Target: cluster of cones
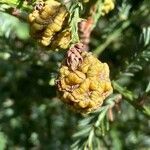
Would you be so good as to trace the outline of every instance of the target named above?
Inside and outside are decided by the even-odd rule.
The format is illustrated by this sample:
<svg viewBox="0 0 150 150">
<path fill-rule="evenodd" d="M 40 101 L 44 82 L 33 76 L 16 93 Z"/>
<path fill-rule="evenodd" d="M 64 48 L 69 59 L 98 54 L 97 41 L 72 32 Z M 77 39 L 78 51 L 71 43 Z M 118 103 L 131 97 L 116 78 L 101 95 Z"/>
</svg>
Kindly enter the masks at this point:
<svg viewBox="0 0 150 150">
<path fill-rule="evenodd" d="M 109 68 L 107 64 L 100 61 L 91 53 L 87 51 L 89 49 L 88 45 L 90 41 L 90 36 L 92 28 L 94 22 L 91 16 L 84 20 L 79 23 L 79 32 L 80 42 L 70 46 L 71 36 L 70 28 L 68 26 L 68 22 L 69 13 L 64 5 L 59 2 L 54 0 L 44 2 L 42 1 L 35 5 L 33 12 L 29 14 L 29 19 L 31 34 L 32 37 L 38 41 L 41 45 L 52 48 L 57 49 L 55 48 L 62 49 L 66 49 L 70 47 L 67 52 L 67 56 L 60 69 L 58 77 L 56 83 L 62 101 L 69 106 L 69 107 L 77 112 L 84 113 L 88 113 L 100 107 L 103 103 L 103 102 L 113 91 L 109 77 Z"/>
</svg>

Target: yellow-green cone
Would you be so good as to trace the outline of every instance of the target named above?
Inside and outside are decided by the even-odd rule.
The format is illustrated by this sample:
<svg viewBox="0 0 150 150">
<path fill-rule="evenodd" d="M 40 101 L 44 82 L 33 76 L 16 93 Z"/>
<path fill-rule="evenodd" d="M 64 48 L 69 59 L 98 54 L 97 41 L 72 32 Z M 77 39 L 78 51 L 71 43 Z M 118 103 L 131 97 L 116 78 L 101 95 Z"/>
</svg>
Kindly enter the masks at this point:
<svg viewBox="0 0 150 150">
<path fill-rule="evenodd" d="M 58 90 L 61 96 L 61 100 L 71 108 L 77 112 L 86 113 L 88 113 L 98 108 L 102 105 L 104 100 L 111 94 L 113 90 L 111 84 L 109 76 L 109 68 L 107 64 L 105 63 L 100 62 L 97 58 L 92 55 L 92 53 L 86 52 L 82 52 L 80 53 L 83 59 L 81 64 L 78 64 L 76 69 L 74 70 L 71 69 L 70 65 L 66 64 L 68 63 L 63 63 L 59 71 L 59 74 L 57 82 Z"/>
<path fill-rule="evenodd" d="M 42 2 L 40 6 L 38 3 L 35 7 L 35 8 L 32 13 L 29 14 L 28 18 L 30 26 L 30 33 L 32 37 L 38 41 L 41 45 L 46 46 L 51 46 L 51 44 L 53 41 L 55 35 L 59 33 L 61 33 L 62 29 L 64 32 L 63 26 L 65 23 L 65 19 L 67 18 L 68 14 L 66 7 L 60 3 L 54 0 L 50 0 L 52 1 L 47 1 L 43 4 Z M 59 44 L 61 49 L 61 45 L 63 47 L 65 46 L 61 44 Z M 60 40 L 60 36 L 58 39 L 58 44 Z M 70 39 L 67 38 L 69 44 Z M 55 40 L 57 41 L 56 37 Z M 62 42 L 62 39 L 61 40 Z"/>
</svg>

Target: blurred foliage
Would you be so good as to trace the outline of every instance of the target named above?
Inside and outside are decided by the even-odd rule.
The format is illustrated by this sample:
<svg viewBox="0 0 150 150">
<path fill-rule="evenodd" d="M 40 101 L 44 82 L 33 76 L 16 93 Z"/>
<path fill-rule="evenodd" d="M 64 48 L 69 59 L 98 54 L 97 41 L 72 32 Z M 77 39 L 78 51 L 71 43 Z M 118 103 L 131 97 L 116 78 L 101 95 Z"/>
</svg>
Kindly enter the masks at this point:
<svg viewBox="0 0 150 150">
<path fill-rule="evenodd" d="M 40 149 L 49 150 L 62 150 L 73 149 L 97 150 L 101 149 L 114 150 L 150 150 L 150 123 L 148 114 L 150 111 L 150 25 L 150 0 L 116 0 L 115 9 L 105 17 L 100 17 L 92 33 L 90 45 L 90 50 L 98 56 L 103 61 L 109 64 L 111 72 L 111 77 L 115 89 L 114 94 L 109 97 L 104 106 L 97 111 L 87 116 L 83 116 L 72 112 L 62 104 L 57 96 L 56 88 L 54 83 L 57 76 L 58 69 L 62 60 L 65 56 L 65 52 L 55 52 L 47 51 L 37 45 L 37 43 L 30 38 L 28 24 L 24 18 L 32 6 L 21 5 L 23 1 L 3 0 L 0 3 L 0 150 L 8 149 L 11 150 L 21 150 L 30 149 L 36 150 Z M 14 16 L 12 12 L 13 8 L 18 4 L 21 9 L 21 17 Z M 79 10 L 83 12 L 82 16 L 86 15 L 84 8 L 89 7 L 87 3 L 83 5 L 83 9 L 73 10 L 74 16 L 78 17 Z M 122 95 L 119 105 L 119 112 L 114 109 L 117 94 Z M 113 120 L 111 120 L 107 112 L 111 107 L 113 111 Z M 75 18 L 71 21 L 71 25 L 75 23 Z M 75 32 L 74 41 L 78 40 Z M 76 31 L 76 25 L 73 25 L 73 29 Z"/>
</svg>

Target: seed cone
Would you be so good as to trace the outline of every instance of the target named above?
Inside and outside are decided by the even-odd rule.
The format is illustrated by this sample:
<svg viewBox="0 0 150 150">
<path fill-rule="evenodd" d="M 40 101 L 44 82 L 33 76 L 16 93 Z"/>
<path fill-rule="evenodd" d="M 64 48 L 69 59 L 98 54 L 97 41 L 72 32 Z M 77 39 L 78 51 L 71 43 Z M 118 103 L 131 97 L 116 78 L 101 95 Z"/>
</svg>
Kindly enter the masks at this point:
<svg viewBox="0 0 150 150">
<path fill-rule="evenodd" d="M 67 28 L 65 29 L 56 35 L 53 40 L 51 44 L 52 49 L 53 48 L 57 48 L 66 49 L 69 47 L 71 39 L 71 33 L 69 29 L 70 28 Z"/>
<path fill-rule="evenodd" d="M 65 21 L 68 15 L 68 12 L 65 6 L 58 2 L 54 0 L 50 0 L 52 1 L 47 1 L 45 2 L 41 1 L 37 4 L 36 4 L 35 8 L 32 13 L 29 14 L 28 18 L 30 25 L 30 33 L 32 37 L 38 41 L 41 45 L 46 46 L 50 46 L 51 43 L 57 40 L 55 37 L 56 33 L 58 37 L 58 42 L 59 43 L 59 41 L 64 41 L 64 39 L 61 39 L 62 37 L 63 36 L 58 36 L 58 34 L 60 35 L 61 31 L 63 31 L 62 35 L 63 34 L 65 29 L 63 28 L 65 23 Z M 60 44 L 59 45 L 61 49 L 61 46 L 66 48 L 67 46 L 62 45 L 64 44 Z M 67 38 L 69 44 L 70 39 L 71 38 Z M 56 41 L 55 43 L 57 43 Z"/>
<path fill-rule="evenodd" d="M 101 62 L 95 57 L 90 53 L 83 51 L 78 52 L 82 58 L 82 59 L 75 69 L 72 69 L 71 66 L 66 63 L 70 60 L 66 60 L 66 62 L 62 64 L 62 65 L 59 72 L 59 76 L 57 82 L 58 91 L 59 91 L 61 98 L 62 101 L 69 106 L 69 107 L 77 112 L 84 113 L 89 113 L 94 110 L 95 110 L 101 106 L 106 97 L 108 97 L 112 92 L 112 88 L 111 83 L 109 77 L 109 68 L 107 64 Z M 76 55 L 77 59 L 74 59 L 75 61 L 80 57 Z"/>
</svg>

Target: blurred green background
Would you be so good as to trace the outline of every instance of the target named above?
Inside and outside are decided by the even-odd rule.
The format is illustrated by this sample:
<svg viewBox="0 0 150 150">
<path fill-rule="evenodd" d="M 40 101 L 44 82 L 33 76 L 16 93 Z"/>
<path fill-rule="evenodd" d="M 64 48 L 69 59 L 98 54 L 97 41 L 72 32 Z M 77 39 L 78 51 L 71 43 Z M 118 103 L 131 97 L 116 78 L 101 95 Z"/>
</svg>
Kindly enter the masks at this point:
<svg viewBox="0 0 150 150">
<path fill-rule="evenodd" d="M 77 128 L 78 122 L 83 116 L 72 112 L 63 104 L 61 102 L 57 96 L 56 88 L 54 84 L 60 64 L 64 57 L 65 52 L 54 52 L 45 50 L 37 45 L 38 44 L 29 37 L 29 28 L 27 22 L 10 14 L 10 6 L 6 4 L 0 3 L 0 150 L 8 149 L 9 150 L 24 150 L 28 149 L 35 150 L 71 150 L 70 146 L 73 142 L 72 135 L 76 132 Z M 101 17 L 91 36 L 90 48 L 103 62 L 107 62 L 110 67 L 112 80 L 118 80 L 118 77 L 121 71 L 126 71 L 127 68 L 140 52 L 144 50 L 139 40 L 144 28 L 147 28 L 150 34 L 150 0 L 130 0 L 126 1 L 117 0 L 115 9 L 110 14 L 105 17 Z M 100 136 L 101 146 L 102 150 L 150 150 L 150 120 L 140 112 L 138 111 L 123 98 L 121 101 L 121 113 L 114 112 L 115 120 L 110 123 L 110 129 L 105 136 Z M 134 76 L 119 77 L 119 82 L 133 92 L 139 97 L 136 101 L 144 100 L 145 104 L 149 104 L 150 98 L 149 94 L 150 72 L 150 60 L 140 62 L 141 68 L 137 71 L 135 71 Z M 147 47 L 146 45 L 146 50 L 150 51 Z"/>
</svg>

